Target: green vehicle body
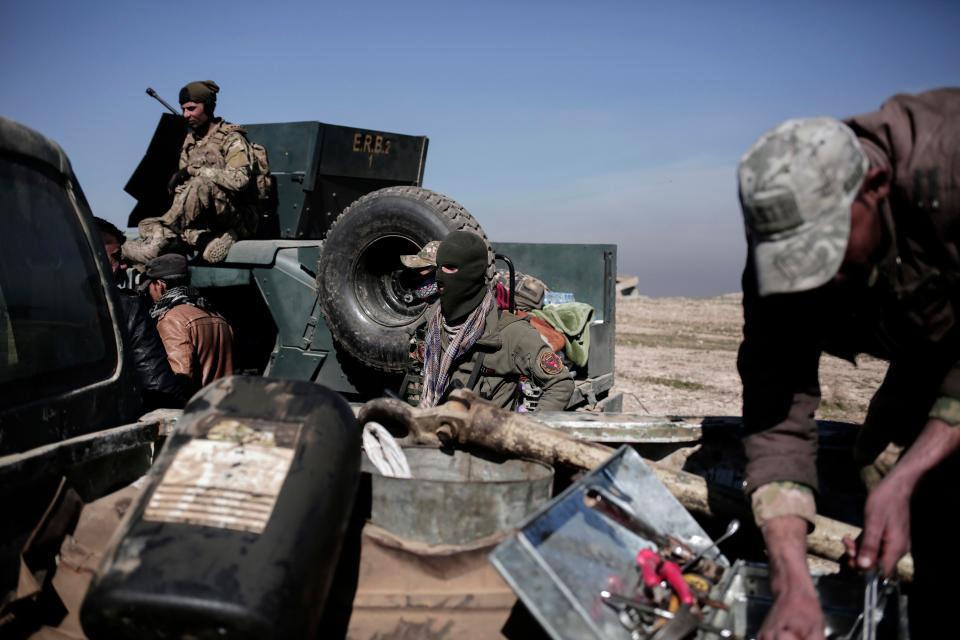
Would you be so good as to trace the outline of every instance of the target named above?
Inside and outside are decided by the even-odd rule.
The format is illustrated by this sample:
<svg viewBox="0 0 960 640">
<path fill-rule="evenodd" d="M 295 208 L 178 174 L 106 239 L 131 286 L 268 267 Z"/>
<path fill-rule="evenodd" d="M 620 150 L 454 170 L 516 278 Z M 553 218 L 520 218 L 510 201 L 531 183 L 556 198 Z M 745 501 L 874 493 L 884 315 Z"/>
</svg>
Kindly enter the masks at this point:
<svg viewBox="0 0 960 640">
<path fill-rule="evenodd" d="M 342 354 L 325 318 L 316 282 L 317 266 L 327 233 L 344 211 L 360 197 L 388 187 L 421 187 L 428 146 L 428 138 L 311 122 L 243 125 L 251 141 L 265 146 L 276 185 L 276 201 L 262 219 L 257 239 L 238 241 L 222 264 L 191 266 L 192 282 L 208 296 L 235 327 L 237 367 L 242 371 L 278 377 L 309 380 L 325 385 L 358 402 L 382 394 L 383 389 L 398 390 L 402 377 L 394 373 L 379 371 Z M 608 397 L 614 374 L 616 246 L 604 244 L 559 244 L 492 242 L 493 250 L 511 259 L 517 271 L 540 277 L 553 291 L 564 292 L 594 307 L 588 365 L 577 376 L 577 389 L 570 405 L 618 410 L 620 399 Z M 139 200 L 128 221 L 131 227 L 144 217 L 161 214 L 170 201 L 164 189 L 166 177 L 173 173 L 184 129 L 179 118 L 164 113 L 144 159 L 129 181 L 126 189 Z M 395 228 L 386 249 L 394 253 L 395 270 L 400 272 L 399 254 L 416 252 L 423 243 Z M 365 268 L 362 264 L 344 265 L 343 277 L 361 279 L 354 271 Z M 406 327 L 411 335 L 417 320 Z"/>
</svg>

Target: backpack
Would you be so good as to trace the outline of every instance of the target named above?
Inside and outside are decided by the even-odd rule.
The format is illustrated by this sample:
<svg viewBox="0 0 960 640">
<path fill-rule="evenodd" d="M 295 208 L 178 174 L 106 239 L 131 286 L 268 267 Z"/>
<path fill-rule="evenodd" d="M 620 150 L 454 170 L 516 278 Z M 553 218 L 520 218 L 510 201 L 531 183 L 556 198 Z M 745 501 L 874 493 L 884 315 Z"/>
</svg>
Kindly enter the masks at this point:
<svg viewBox="0 0 960 640">
<path fill-rule="evenodd" d="M 245 129 L 238 125 L 224 123 L 216 133 L 216 139 L 211 141 L 219 147 L 223 145 L 226 138 L 230 133 L 239 132 L 250 146 L 252 159 L 252 181 L 250 189 L 251 198 L 261 216 L 272 210 L 271 206 L 274 201 L 275 191 L 275 179 L 270 173 L 267 151 L 263 145 L 252 142 L 247 138 Z"/>
<path fill-rule="evenodd" d="M 545 293 L 549 289 L 543 281 L 531 275 L 515 272 L 515 303 L 518 310 L 527 311 L 543 308 L 543 301 Z M 509 276 L 507 271 L 498 269 L 494 275 L 493 284 L 501 283 L 508 292 L 509 290 Z"/>
<path fill-rule="evenodd" d="M 270 173 L 268 157 L 266 149 L 261 144 L 250 142 L 253 159 L 253 170 L 255 200 L 262 213 L 268 211 L 274 195 L 275 183 L 274 177 Z"/>
</svg>

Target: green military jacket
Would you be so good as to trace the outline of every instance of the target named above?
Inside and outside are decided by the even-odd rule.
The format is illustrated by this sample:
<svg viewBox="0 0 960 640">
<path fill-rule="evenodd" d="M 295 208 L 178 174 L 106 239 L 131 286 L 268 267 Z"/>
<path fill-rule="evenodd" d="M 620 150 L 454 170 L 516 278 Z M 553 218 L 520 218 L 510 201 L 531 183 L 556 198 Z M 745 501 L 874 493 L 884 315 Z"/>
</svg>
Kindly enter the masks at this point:
<svg viewBox="0 0 960 640">
<path fill-rule="evenodd" d="M 527 321 L 509 312 L 493 309 L 487 317 L 483 334 L 472 347 L 455 362 L 450 377 L 450 387 L 467 387 L 475 367 L 478 352 L 483 354 L 480 373 L 473 390 L 502 408 L 513 409 L 517 406 L 521 376 L 525 376 L 535 383 L 542 391 L 537 407 L 537 411 L 561 411 L 565 409 L 574 391 L 574 383 L 570 372 L 563 364 L 561 358 L 546 345 L 538 332 Z M 447 347 L 445 334 L 441 339 L 443 346 Z"/>
</svg>

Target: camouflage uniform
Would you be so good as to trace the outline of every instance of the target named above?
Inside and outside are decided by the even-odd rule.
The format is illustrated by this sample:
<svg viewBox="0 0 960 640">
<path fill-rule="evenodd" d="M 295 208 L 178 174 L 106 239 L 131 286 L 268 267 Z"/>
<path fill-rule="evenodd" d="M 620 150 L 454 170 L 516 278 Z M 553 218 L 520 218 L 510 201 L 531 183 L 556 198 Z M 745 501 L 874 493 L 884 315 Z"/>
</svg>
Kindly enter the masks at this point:
<svg viewBox="0 0 960 640">
<path fill-rule="evenodd" d="M 258 213 L 253 192 L 254 156 L 243 129 L 218 118 L 211 122 L 207 135 L 200 139 L 193 131 L 188 133 L 181 150 L 178 168 L 187 170 L 191 178 L 176 188 L 173 203 L 163 216 L 141 220 L 138 228 L 140 237 L 123 245 L 124 256 L 134 262 L 143 264 L 160 254 L 179 247 L 201 251 L 204 259 L 210 262 L 222 262 L 234 241 L 254 235 L 257 226 Z"/>
</svg>

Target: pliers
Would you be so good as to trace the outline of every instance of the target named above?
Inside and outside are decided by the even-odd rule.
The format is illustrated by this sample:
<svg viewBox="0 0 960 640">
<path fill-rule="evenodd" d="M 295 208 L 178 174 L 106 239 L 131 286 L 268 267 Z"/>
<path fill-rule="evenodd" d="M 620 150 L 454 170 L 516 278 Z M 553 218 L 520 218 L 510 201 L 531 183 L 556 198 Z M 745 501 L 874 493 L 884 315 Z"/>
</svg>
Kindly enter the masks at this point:
<svg viewBox="0 0 960 640">
<path fill-rule="evenodd" d="M 686 581 L 678 564 L 670 560 L 664 559 L 660 553 L 649 548 L 644 548 L 637 553 L 636 561 L 641 573 L 644 585 L 651 590 L 655 590 L 665 582 L 675 593 L 681 605 L 693 606 L 696 602 L 696 598 Z"/>
</svg>

